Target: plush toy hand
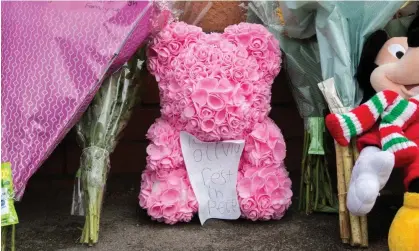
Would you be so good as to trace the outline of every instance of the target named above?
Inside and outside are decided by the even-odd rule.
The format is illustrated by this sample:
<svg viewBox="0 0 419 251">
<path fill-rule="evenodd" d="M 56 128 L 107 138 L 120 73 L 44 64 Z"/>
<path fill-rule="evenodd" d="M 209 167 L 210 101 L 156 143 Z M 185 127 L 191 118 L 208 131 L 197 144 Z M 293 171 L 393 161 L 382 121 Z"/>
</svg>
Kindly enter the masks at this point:
<svg viewBox="0 0 419 251">
<path fill-rule="evenodd" d="M 419 250 L 419 193 L 415 193 L 407 192 L 404 196 L 404 205 L 400 208 L 395 217 L 390 228 L 388 242 L 390 251 L 415 251 Z"/>
</svg>

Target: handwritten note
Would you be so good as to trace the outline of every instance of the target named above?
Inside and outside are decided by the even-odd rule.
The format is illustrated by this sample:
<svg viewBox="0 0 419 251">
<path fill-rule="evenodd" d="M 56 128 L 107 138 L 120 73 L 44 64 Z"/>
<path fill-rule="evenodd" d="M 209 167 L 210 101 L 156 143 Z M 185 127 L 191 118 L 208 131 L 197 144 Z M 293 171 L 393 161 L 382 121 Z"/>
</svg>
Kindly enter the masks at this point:
<svg viewBox="0 0 419 251">
<path fill-rule="evenodd" d="M 186 132 L 181 132 L 180 135 L 181 148 L 189 178 L 199 205 L 199 218 L 202 225 L 210 218 L 227 219 L 233 220 L 239 218 L 241 213 L 238 202 L 236 189 L 238 168 L 240 159 L 244 146 L 244 140 L 225 141 L 215 142 L 203 142 Z"/>
</svg>

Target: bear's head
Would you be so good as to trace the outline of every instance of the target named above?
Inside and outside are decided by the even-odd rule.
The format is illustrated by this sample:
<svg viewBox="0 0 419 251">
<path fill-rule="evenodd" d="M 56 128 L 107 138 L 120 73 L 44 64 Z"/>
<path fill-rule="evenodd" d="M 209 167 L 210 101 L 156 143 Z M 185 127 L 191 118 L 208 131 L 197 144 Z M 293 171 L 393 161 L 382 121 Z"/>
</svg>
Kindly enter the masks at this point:
<svg viewBox="0 0 419 251">
<path fill-rule="evenodd" d="M 148 51 L 148 68 L 158 81 L 160 90 L 162 118 L 166 120 L 179 130 L 186 130 L 202 140 L 221 140 L 238 138 L 250 132 L 256 123 L 260 122 L 266 118 L 270 110 L 271 86 L 274 79 L 280 71 L 281 55 L 278 41 L 274 37 L 263 25 L 243 23 L 227 27 L 222 34 L 217 33 L 205 34 L 201 28 L 181 22 L 174 22 L 162 30 L 154 39 Z"/>
</svg>

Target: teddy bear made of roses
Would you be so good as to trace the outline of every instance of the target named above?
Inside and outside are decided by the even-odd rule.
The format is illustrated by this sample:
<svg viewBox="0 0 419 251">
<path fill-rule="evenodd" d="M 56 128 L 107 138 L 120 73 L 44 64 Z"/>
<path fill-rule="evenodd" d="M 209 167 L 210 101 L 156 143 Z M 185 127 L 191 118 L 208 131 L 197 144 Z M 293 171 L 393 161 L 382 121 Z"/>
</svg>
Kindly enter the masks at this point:
<svg viewBox="0 0 419 251">
<path fill-rule="evenodd" d="M 242 217 L 251 220 L 281 219 L 291 204 L 291 181 L 284 165 L 286 150 L 284 139 L 280 130 L 268 116 L 270 111 L 271 87 L 281 68 L 281 54 L 279 44 L 273 35 L 262 25 L 243 23 L 226 27 L 223 33 L 204 33 L 201 28 L 181 22 L 173 22 L 160 31 L 149 45 L 147 67 L 157 80 L 160 93 L 161 115 L 149 129 L 146 137 L 151 141 L 147 149 L 146 168 L 142 175 L 139 203 L 154 220 L 171 224 L 179 222 L 189 222 L 198 210 L 198 203 L 191 185 L 182 155 L 180 140 L 180 131 L 186 131 L 201 141 L 208 142 L 228 140 L 245 140 L 245 146 L 240 160 L 237 178 L 237 196 Z"/>
</svg>

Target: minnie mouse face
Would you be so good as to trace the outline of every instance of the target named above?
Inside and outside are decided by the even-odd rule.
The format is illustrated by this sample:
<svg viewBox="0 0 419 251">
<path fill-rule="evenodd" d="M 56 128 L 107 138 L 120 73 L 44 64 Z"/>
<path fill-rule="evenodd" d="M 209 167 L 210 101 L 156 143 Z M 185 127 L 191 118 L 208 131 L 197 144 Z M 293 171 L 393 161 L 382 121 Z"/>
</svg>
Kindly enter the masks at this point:
<svg viewBox="0 0 419 251">
<path fill-rule="evenodd" d="M 399 37 L 389 38 L 385 31 L 380 30 L 372 34 L 367 40 L 364 46 L 357 72 L 357 79 L 360 86 L 364 91 L 364 102 L 377 92 L 385 90 L 391 90 L 396 92 L 405 98 L 409 98 L 414 96 L 419 95 L 419 17 L 412 22 L 409 28 L 407 37 Z"/>
</svg>

